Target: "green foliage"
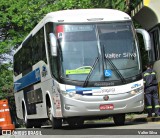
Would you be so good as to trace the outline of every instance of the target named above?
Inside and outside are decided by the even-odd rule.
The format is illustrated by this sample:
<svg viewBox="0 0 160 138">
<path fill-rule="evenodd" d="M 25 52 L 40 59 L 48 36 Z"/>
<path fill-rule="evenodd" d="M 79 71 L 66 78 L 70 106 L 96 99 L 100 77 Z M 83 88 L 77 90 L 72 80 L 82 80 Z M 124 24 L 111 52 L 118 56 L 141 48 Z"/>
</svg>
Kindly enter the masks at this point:
<svg viewBox="0 0 160 138">
<path fill-rule="evenodd" d="M 2 64 L 0 67 L 0 73 L 1 71 L 0 76 L 0 99 L 5 98 L 6 98 L 10 95 L 8 94 L 13 92 L 13 80 L 11 66 L 13 65 L 9 64 Z"/>
<path fill-rule="evenodd" d="M 125 9 L 126 7 L 126 2 L 123 0 L 124 1 L 120 0 L 112 0 L 112 7 L 113 9 L 117 9 L 123 11 L 127 10 Z"/>
<path fill-rule="evenodd" d="M 89 8 L 93 8 L 93 5 L 91 4 L 91 0 L 57 0 L 56 5 L 54 5 L 54 9 L 56 10 L 60 10 L 73 9 L 80 9 Z"/>
<path fill-rule="evenodd" d="M 37 1 L 39 0 L 20 0 L 16 1 L 10 0 L 5 0 L 0 3 L 0 16 L 1 20 L 0 24 L 1 34 L 2 43 L 0 43 L 0 54 L 9 51 L 11 47 L 16 46 L 17 46 L 21 43 L 24 38 L 29 32 L 37 23 L 40 19 L 41 15 L 40 14 L 44 11 L 42 11 L 40 6 L 44 4 Z"/>
</svg>

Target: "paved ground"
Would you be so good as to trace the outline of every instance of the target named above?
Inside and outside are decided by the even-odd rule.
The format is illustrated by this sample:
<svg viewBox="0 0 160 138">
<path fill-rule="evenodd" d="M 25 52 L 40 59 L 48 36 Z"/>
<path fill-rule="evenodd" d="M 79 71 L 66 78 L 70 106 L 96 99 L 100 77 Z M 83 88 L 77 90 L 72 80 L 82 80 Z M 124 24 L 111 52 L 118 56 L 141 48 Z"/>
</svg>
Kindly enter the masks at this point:
<svg viewBox="0 0 160 138">
<path fill-rule="evenodd" d="M 154 116 L 149 118 L 148 119 L 147 114 L 138 114 L 137 116 L 137 114 L 133 116 L 135 117 L 131 119 L 131 121 L 142 122 L 151 122 L 160 121 L 160 116 L 158 117 L 154 117 Z M 130 118 L 129 117 L 129 119 L 130 119 Z"/>
<path fill-rule="evenodd" d="M 139 122 L 160 122 L 160 117 L 157 117 L 147 118 L 147 114 L 135 114 L 131 115 L 127 115 L 126 117 L 126 121 Z M 16 138 L 13 136 L 0 136 L 0 138 Z M 112 119 L 111 121 L 113 121 Z"/>
</svg>

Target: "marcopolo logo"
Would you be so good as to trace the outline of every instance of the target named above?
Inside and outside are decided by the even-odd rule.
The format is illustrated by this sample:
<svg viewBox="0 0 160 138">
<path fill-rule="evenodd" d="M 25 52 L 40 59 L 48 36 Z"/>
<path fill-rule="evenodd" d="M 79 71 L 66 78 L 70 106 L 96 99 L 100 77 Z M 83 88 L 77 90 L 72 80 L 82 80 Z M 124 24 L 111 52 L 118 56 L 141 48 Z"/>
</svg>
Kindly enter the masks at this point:
<svg viewBox="0 0 160 138">
<path fill-rule="evenodd" d="M 105 93 L 110 93 L 115 92 L 115 88 L 102 89 L 101 87 L 102 92 Z"/>
</svg>

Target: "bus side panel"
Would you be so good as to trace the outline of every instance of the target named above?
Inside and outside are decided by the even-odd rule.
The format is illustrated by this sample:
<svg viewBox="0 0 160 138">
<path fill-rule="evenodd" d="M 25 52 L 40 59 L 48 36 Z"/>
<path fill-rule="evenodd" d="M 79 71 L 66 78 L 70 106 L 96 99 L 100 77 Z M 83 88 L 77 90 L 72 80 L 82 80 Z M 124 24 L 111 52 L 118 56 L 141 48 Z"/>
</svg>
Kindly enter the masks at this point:
<svg viewBox="0 0 160 138">
<path fill-rule="evenodd" d="M 45 62 L 41 61 L 35 65 L 33 66 L 33 70 L 36 70 L 38 67 L 40 70 L 41 82 L 38 83 L 33 85 L 33 90 L 23 94 L 26 96 L 24 96 L 26 101 L 29 101 L 29 103 L 27 103 L 28 115 L 27 119 L 29 119 L 48 118 L 47 113 L 47 105 L 46 103 L 50 102 L 50 103 L 52 107 L 52 112 L 54 117 L 61 117 L 61 105 L 60 96 L 58 90 L 57 91 L 58 84 L 51 76 L 50 70 L 48 65 Z M 48 95 L 49 97 L 49 101 L 46 101 L 46 96 Z"/>
<path fill-rule="evenodd" d="M 46 93 L 47 91 L 51 91 L 52 90 L 51 87 L 52 89 L 50 82 L 51 82 L 51 78 L 48 65 L 44 62 L 43 61 L 39 61 L 38 63 L 33 66 L 33 70 L 36 70 L 38 67 L 40 70 L 40 77 L 41 82 L 38 83 L 33 85 L 33 91 L 29 92 L 28 91 L 27 100 L 31 102 L 28 104 L 31 104 L 35 106 L 35 109 L 32 105 L 31 113 L 28 116 L 29 120 L 30 119 L 47 118 L 46 101 Z"/>
<path fill-rule="evenodd" d="M 17 116 L 19 119 L 23 119 L 23 115 L 22 104 L 22 99 L 24 99 L 23 91 L 18 91 L 20 92 L 16 92 L 15 95 L 16 111 L 17 115 Z"/>
</svg>

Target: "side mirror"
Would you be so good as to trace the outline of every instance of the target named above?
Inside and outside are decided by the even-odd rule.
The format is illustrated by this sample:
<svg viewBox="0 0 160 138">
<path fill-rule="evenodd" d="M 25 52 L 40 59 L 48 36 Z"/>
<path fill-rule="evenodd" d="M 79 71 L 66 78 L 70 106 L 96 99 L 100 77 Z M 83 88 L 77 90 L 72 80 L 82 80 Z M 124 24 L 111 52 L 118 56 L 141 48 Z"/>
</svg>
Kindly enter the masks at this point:
<svg viewBox="0 0 160 138">
<path fill-rule="evenodd" d="M 52 33 L 50 33 L 49 36 L 50 41 L 51 53 L 52 56 L 57 56 L 57 43 L 56 36 Z"/>
<path fill-rule="evenodd" d="M 146 52 L 147 51 L 151 50 L 151 39 L 149 34 L 146 30 L 142 29 L 136 29 L 136 32 L 141 34 L 143 37 L 145 48 Z"/>
</svg>

